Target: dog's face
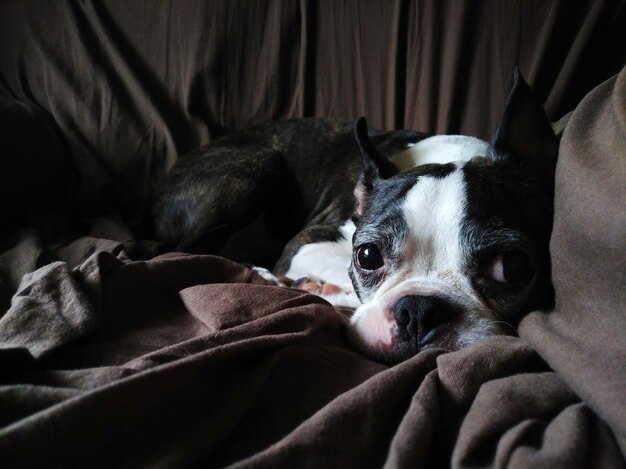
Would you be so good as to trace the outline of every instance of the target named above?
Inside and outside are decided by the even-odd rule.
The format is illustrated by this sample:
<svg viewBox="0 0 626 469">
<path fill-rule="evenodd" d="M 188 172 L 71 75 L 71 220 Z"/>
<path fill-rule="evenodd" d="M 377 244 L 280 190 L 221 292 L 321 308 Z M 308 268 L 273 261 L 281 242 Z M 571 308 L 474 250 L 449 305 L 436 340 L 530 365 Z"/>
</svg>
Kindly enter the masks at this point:
<svg viewBox="0 0 626 469">
<path fill-rule="evenodd" d="M 351 317 L 351 335 L 361 350 L 383 361 L 397 362 L 427 348 L 460 349 L 488 335 L 511 332 L 520 315 L 533 309 L 550 306 L 552 299 L 548 245 L 552 224 L 553 177 L 558 143 L 541 108 L 535 101 L 529 88 L 516 73 L 514 87 L 507 104 L 502 122 L 491 144 L 468 143 L 464 156 L 454 162 L 422 165 L 398 173 L 369 143 L 363 120 L 357 124 L 356 135 L 364 155 L 365 171 L 357 189 L 359 204 L 350 275 L 356 292 L 363 304 Z"/>
</svg>

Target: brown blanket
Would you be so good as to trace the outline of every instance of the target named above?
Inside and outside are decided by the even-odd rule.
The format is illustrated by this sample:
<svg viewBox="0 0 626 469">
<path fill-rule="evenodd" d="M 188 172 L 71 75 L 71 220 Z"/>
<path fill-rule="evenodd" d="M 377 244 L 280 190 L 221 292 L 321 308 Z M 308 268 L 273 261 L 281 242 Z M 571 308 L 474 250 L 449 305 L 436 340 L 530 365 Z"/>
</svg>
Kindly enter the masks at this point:
<svg viewBox="0 0 626 469">
<path fill-rule="evenodd" d="M 150 244 L 133 242 L 119 223 L 109 220 L 92 220 L 91 234 L 64 246 L 43 247 L 34 232 L 18 232 L 11 248 L 0 257 L 0 272 L 8 290 L 23 271 L 35 271 L 22 277 L 7 313 L 0 319 L 1 401 L 0 459 L 5 467 L 33 467 L 42 465 L 106 467 L 164 466 L 315 467 L 453 467 L 620 467 L 625 452 L 626 310 L 624 303 L 625 217 L 626 72 L 602 85 L 583 101 L 566 127 L 559 161 L 556 222 L 553 245 L 557 310 L 531 313 L 520 325 L 521 338 L 494 337 L 459 352 L 426 351 L 391 369 L 364 357 L 349 348 L 343 333 L 345 319 L 320 298 L 298 291 L 271 286 L 249 269 L 219 257 L 170 254 L 143 261 L 128 261 L 128 257 L 150 252 Z M 43 254 L 58 259 L 50 264 Z"/>
<path fill-rule="evenodd" d="M 317 296 L 269 285 L 249 269 L 222 258 L 169 253 L 159 256 L 139 215 L 150 206 L 156 185 L 181 153 L 232 129 L 277 118 L 316 115 L 352 118 L 364 113 L 378 127 L 488 135 L 499 116 L 515 63 L 520 65 L 553 119 L 559 117 L 623 64 L 624 0 L 601 0 L 571 8 L 571 2 L 377 1 L 187 1 L 184 8 L 168 2 L 41 2 L 0 2 L 0 270 L 0 467 L 336 467 L 624 467 L 626 442 L 626 71 L 597 87 L 578 106 L 564 130 L 557 171 L 555 227 L 551 245 L 557 301 L 555 311 L 534 311 L 519 324 L 519 337 L 494 337 L 459 352 L 427 351 L 391 368 L 356 353 L 344 338 L 345 318 Z M 7 230 L 6 220 L 35 228 Z M 73 219 L 58 216 L 64 206 L 73 210 Z"/>
<path fill-rule="evenodd" d="M 620 455 L 605 424 L 521 338 L 497 337 L 458 353 L 426 352 L 390 369 L 371 361 L 350 350 L 341 331 L 345 320 L 322 300 L 302 292 L 269 286 L 253 272 L 224 259 L 206 256 L 168 255 L 145 262 L 121 262 L 110 252 L 98 252 L 72 271 L 64 261 L 48 264 L 23 280 L 8 312 L 1 321 L 3 405 L 0 453 L 4 467 L 31 467 L 54 461 L 57 466 L 140 466 L 153 464 L 176 467 L 198 463 L 220 466 L 233 462 L 249 467 L 311 465 L 319 467 L 448 466 L 450 456 L 458 466 L 512 463 L 524 466 L 537 461 L 549 466 L 575 467 L 585 461 L 619 461 Z M 79 242 L 93 245 L 97 240 L 83 239 Z"/>
</svg>

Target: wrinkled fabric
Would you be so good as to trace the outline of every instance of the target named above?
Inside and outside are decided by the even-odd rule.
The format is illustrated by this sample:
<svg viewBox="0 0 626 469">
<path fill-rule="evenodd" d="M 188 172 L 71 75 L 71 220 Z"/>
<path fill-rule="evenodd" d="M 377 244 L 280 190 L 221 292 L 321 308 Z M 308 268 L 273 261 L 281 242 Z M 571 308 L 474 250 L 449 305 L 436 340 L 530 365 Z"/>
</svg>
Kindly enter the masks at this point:
<svg viewBox="0 0 626 469">
<path fill-rule="evenodd" d="M 624 1 L 606 0 L 571 6 L 571 2 L 373 1 L 228 1 L 168 2 L 0 2 L 0 151 L 2 194 L 0 229 L 0 466 L 11 467 L 492 467 L 549 468 L 624 467 L 626 444 L 625 242 L 626 71 L 608 81 L 623 65 Z M 362 114 L 376 127 L 489 136 L 498 121 L 516 63 L 534 88 L 553 121 L 577 107 L 554 127 L 563 135 L 557 170 L 554 232 L 551 243 L 556 309 L 531 313 L 519 324 L 519 337 L 492 337 L 459 352 L 429 350 L 391 368 L 358 353 L 346 339 L 346 318 L 315 295 L 272 285 L 248 268 L 220 257 L 160 252 L 151 235 L 149 211 L 160 180 L 182 154 L 231 130 L 276 119 L 314 115 L 352 118 Z"/>
<path fill-rule="evenodd" d="M 520 333 L 566 381 L 613 429 L 624 454 L 626 454 L 626 148 L 626 69 L 594 90 L 577 107 L 565 130 L 559 151 L 556 181 L 555 219 L 551 247 L 557 310 L 551 312 L 533 312 L 520 323 Z"/>
<path fill-rule="evenodd" d="M 517 64 L 554 121 L 573 109 L 588 91 L 620 70 L 625 61 L 624 34 L 626 11 L 624 0 L 585 1 L 573 7 L 568 0 L 482 1 L 418 1 L 384 0 L 319 2 L 314 0 L 215 0 L 161 1 L 156 8 L 151 0 L 91 2 L 42 2 L 27 0 L 0 2 L 0 95 L 41 110 L 57 124 L 68 152 L 80 175 L 74 209 L 85 215 L 119 212 L 130 221 L 150 208 L 157 186 L 181 154 L 233 130 L 284 118 L 318 116 L 354 119 L 364 114 L 373 127 L 388 129 L 407 128 L 424 132 L 464 134 L 487 138 L 496 130 L 511 83 L 513 69 Z M 16 138 L 18 144 L 27 148 L 32 141 Z M 50 137 L 49 148 L 59 147 Z"/>
<path fill-rule="evenodd" d="M 323 300 L 305 292 L 274 286 L 249 269 L 220 257 L 169 253 L 144 262 L 125 259 L 116 248 L 106 252 L 103 241 L 88 235 L 70 244 L 80 252 L 90 243 L 99 250 L 71 270 L 66 261 L 56 260 L 23 277 L 9 310 L 0 321 L 0 457 L 4 467 L 38 467 L 46 465 L 105 467 L 181 466 L 292 467 L 302 466 L 355 467 L 463 467 L 490 466 L 587 467 L 591 465 L 619 467 L 623 460 L 609 426 L 523 338 L 494 337 L 459 352 L 427 351 L 391 368 L 356 353 L 345 336 L 346 319 Z"/>
</svg>

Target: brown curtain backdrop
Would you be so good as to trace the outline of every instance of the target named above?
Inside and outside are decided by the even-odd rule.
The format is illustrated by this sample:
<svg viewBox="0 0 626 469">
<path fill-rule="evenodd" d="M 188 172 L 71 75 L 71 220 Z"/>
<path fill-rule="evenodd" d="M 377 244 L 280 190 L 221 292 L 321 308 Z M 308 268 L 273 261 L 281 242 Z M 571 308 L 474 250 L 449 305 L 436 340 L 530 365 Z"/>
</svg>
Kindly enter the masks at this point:
<svg viewBox="0 0 626 469">
<path fill-rule="evenodd" d="M 371 0 L 271 0 L 51 2 L 0 1 L 0 95 L 45 110 L 59 127 L 82 178 L 77 206 L 81 212 L 140 211 L 150 206 L 156 186 L 180 154 L 236 128 L 272 120 L 313 115 L 352 118 L 365 114 L 374 126 L 390 129 L 403 127 L 434 133 L 463 133 L 487 138 L 494 129 L 510 86 L 512 69 L 517 63 L 528 81 L 533 85 L 553 121 L 568 111 L 592 88 L 620 70 L 625 58 L 626 4 L 623 0 L 572 1 L 568 0 L 448 0 L 409 1 Z"/>
<path fill-rule="evenodd" d="M 626 176 L 626 0 L 448 0 L 397 1 L 387 0 L 56 1 L 0 0 L 0 467 L 224 467 L 442 467 L 624 467 L 626 452 L 625 353 Z M 554 231 L 551 242 L 556 309 L 532 312 L 520 322 L 519 337 L 494 336 L 458 352 L 426 351 L 390 369 L 351 350 L 336 311 L 318 297 L 294 290 L 270 287 L 255 272 L 223 258 L 169 254 L 153 257 L 158 247 L 136 229 L 167 171 L 183 153 L 234 129 L 271 120 L 314 115 L 352 118 L 365 114 L 374 126 L 489 136 L 497 122 L 517 63 L 554 120 L 576 107 L 562 136 L 556 175 Z M 38 210 L 50 215 L 66 204 L 83 218 L 72 220 L 61 242 L 39 226 L 4 233 L 8 215 L 19 217 Z"/>
</svg>

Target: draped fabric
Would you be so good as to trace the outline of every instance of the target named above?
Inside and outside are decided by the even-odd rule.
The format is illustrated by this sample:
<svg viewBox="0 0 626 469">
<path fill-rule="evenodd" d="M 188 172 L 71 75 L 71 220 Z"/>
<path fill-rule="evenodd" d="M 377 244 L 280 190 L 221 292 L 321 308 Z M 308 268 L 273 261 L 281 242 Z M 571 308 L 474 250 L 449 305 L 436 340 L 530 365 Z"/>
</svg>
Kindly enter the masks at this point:
<svg viewBox="0 0 626 469">
<path fill-rule="evenodd" d="M 617 0 L 405 1 L 372 0 L 74 1 L 0 1 L 0 467 L 444 467 L 624 467 L 626 452 L 626 283 L 626 46 L 626 2 Z M 150 229 L 150 209 L 158 186 L 176 160 L 189 150 L 236 129 L 272 120 L 313 115 L 350 118 L 365 115 L 376 128 L 405 128 L 434 133 L 461 133 L 488 138 L 498 121 L 517 64 L 554 121 L 573 110 L 557 127 L 563 129 L 556 176 L 554 229 L 551 244 L 556 305 L 553 311 L 533 311 L 520 321 L 517 337 L 490 337 L 460 352 L 425 351 L 398 365 L 389 367 L 356 352 L 345 337 L 345 318 L 319 297 L 271 285 L 249 268 L 220 257 L 160 252 Z"/>
<path fill-rule="evenodd" d="M 570 111 L 591 88 L 618 72 L 625 60 L 626 14 L 624 1 L 606 0 L 584 2 L 531 0 L 501 1 L 431 1 L 345 0 L 328 2 L 309 0 L 133 1 L 69 2 L 4 1 L 0 3 L 0 95 L 43 110 L 57 123 L 81 177 L 75 207 L 82 213 L 115 209 L 135 216 L 150 206 L 156 187 L 176 159 L 189 150 L 234 129 L 289 117 L 320 116 L 355 118 L 364 114 L 373 126 L 386 129 L 407 128 L 432 133 L 461 133 L 487 138 L 494 131 L 510 87 L 513 67 L 518 64 L 553 121 Z"/>
</svg>

